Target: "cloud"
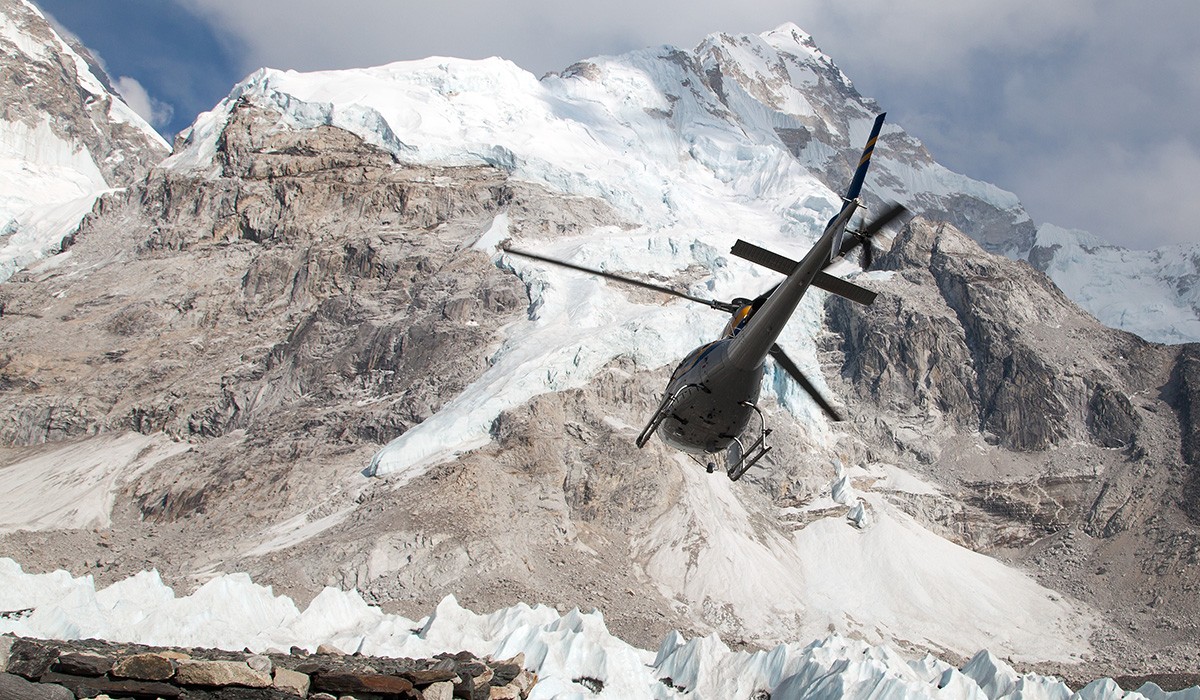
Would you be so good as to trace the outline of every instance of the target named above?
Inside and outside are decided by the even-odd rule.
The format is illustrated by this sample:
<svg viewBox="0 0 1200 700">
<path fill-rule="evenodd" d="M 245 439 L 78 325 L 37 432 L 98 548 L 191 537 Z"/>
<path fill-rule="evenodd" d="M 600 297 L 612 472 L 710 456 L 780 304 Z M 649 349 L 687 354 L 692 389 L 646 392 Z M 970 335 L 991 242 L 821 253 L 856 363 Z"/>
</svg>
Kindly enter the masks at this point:
<svg viewBox="0 0 1200 700">
<path fill-rule="evenodd" d="M 431 3 L 360 0 L 349 13 L 344 6 L 311 0 L 259 0 L 251 4 L 224 0 L 182 0 L 190 9 L 224 29 L 243 46 L 247 71 L 264 66 L 307 70 L 364 66 L 436 55 L 476 58 L 502 56 L 536 74 L 561 69 L 580 59 L 661 44 L 694 45 L 713 31 L 765 31 L 789 20 L 788 3 L 767 1 L 753 11 L 743 9 L 730 10 L 725 3 L 670 0 L 652 4 L 639 0 L 612 0 L 606 3 L 564 3 L 547 0 L 513 0 L 504 4 L 488 0 L 447 0 Z"/>
<path fill-rule="evenodd" d="M 124 101 L 140 116 L 155 128 L 160 129 L 171 121 L 174 111 L 172 106 L 151 96 L 138 80 L 128 76 L 120 76 L 113 82 L 113 86 Z"/>
<path fill-rule="evenodd" d="M 1024 202 L 1034 217 L 1044 221 L 1071 221 L 1068 225 L 1095 233 L 1103 232 L 1102 238 L 1112 243 L 1135 249 L 1144 249 L 1170 244 L 1193 243 L 1200 239 L 1200 200 L 1187 195 L 1192 182 L 1200 181 L 1200 152 L 1187 140 L 1177 138 L 1143 151 L 1132 151 L 1117 143 L 1102 144 L 1073 159 L 1042 158 L 1030 161 L 1023 183 L 1028 192 Z"/>
</svg>

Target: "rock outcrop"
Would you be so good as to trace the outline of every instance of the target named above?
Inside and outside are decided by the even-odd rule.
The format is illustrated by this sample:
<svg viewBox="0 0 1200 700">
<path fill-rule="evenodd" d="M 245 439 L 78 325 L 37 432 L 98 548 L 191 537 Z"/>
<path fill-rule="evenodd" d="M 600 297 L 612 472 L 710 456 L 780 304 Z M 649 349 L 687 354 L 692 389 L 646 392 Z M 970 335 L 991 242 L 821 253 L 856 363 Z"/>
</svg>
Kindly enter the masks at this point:
<svg viewBox="0 0 1200 700">
<path fill-rule="evenodd" d="M 102 191 L 136 182 L 169 153 L 167 143 L 115 93 L 106 76 L 87 50 L 64 41 L 37 8 L 26 0 L 0 0 L 0 74 L 0 174 L 6 185 L 0 196 L 0 282 L 35 259 L 69 245 L 71 232 Z"/>
<path fill-rule="evenodd" d="M 1149 390 L 1149 384 L 1162 378 L 1146 368 L 1161 365 L 1170 351 L 1104 327 L 1073 304 L 1045 276 L 1022 263 L 987 254 L 951 226 L 918 219 L 896 240 L 894 249 L 879 261 L 879 269 L 895 274 L 896 285 L 879 287 L 885 294 L 883 303 L 861 310 L 836 297 L 830 301 L 832 326 L 847 335 L 844 373 L 854 380 L 858 395 L 873 401 L 899 402 L 898 409 L 928 415 L 931 408 L 952 418 L 957 425 L 990 435 L 1000 446 L 1019 451 L 1046 450 L 1074 440 L 1087 440 L 1103 447 L 1131 448 L 1140 419 L 1126 396 Z"/>
<path fill-rule="evenodd" d="M 0 85 L 0 101 L 4 106 L 2 118 L 10 122 L 20 122 L 33 130 L 45 122 L 56 137 L 90 153 L 109 187 L 120 187 L 138 180 L 167 155 L 168 150 L 164 141 L 123 103 L 94 59 L 63 41 L 40 12 L 25 0 L 2 0 L 0 11 L 16 29 L 22 45 L 13 46 L 17 36 L 5 35 L 0 38 L 9 48 L 0 54 L 7 79 Z"/>
<path fill-rule="evenodd" d="M 940 483 L 958 485 L 957 506 L 912 505 L 912 512 L 960 541 L 1019 558 L 1045 571 L 1043 580 L 1072 579 L 1058 585 L 1086 600 L 1113 601 L 1135 576 L 1153 595 L 1151 607 L 1168 618 L 1158 629 L 1195 629 L 1194 622 L 1171 615 L 1200 584 L 1196 544 L 1196 345 L 1162 346 L 1105 327 L 1074 305 L 1042 274 L 1024 263 L 986 254 L 950 225 L 917 219 L 907 227 L 879 262 L 883 277 L 862 282 L 882 292 L 875 305 L 864 308 L 834 297 L 828 303 L 828 320 L 838 334 L 842 376 L 855 399 L 852 412 L 868 418 L 863 426 L 872 443 L 915 456 Z M 881 446 L 873 454 L 882 459 L 897 459 Z"/>
</svg>

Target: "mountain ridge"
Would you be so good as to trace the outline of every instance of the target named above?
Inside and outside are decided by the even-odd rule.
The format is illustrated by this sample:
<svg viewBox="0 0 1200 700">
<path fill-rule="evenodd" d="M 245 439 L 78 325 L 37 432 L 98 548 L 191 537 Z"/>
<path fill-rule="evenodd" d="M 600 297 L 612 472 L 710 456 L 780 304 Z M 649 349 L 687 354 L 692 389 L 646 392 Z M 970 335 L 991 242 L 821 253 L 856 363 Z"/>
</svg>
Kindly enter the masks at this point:
<svg viewBox="0 0 1200 700">
<path fill-rule="evenodd" d="M 949 225 L 919 218 L 900 236 L 888 269 L 855 278 L 887 294 L 864 316 L 812 294 L 780 342 L 852 408 L 853 424 L 833 427 L 775 370 L 764 387 L 777 450 L 736 487 L 662 447 L 631 447 L 673 363 L 722 325 L 716 314 L 500 256 L 496 246 L 508 239 L 589 264 L 678 282 L 721 299 L 768 287 L 775 278 L 721 252 L 739 235 L 783 251 L 802 250 L 839 200 L 825 183 L 846 167 L 843 151 L 873 109 L 856 95 L 824 94 L 827 117 L 757 103 L 737 79 L 715 82 L 699 58 L 662 49 L 581 63 L 540 83 L 504 61 L 432 60 L 320 75 L 258 71 L 181 137 L 175 154 L 127 190 L 101 198 L 69 249 L 5 282 L 0 388 L 10 400 L 0 419 L 5 477 L 23 479 L 0 542 L 37 568 L 86 568 L 111 581 L 162 560 L 166 578 L 191 584 L 233 568 L 305 599 L 327 584 L 355 588 L 390 611 L 427 610 L 453 585 L 467 602 L 493 610 L 535 596 L 552 605 L 606 607 L 611 626 L 635 642 L 677 628 L 760 644 L 834 627 L 905 648 L 974 653 L 984 640 L 1028 662 L 1134 668 L 1187 664 L 1198 631 L 1178 604 L 1195 584 L 1195 528 L 1185 507 L 1196 477 L 1192 347 L 1166 348 L 1099 326 L 1028 265 L 990 256 Z M 872 198 L 899 193 L 946 209 L 974 195 L 944 193 L 954 175 L 924 163 L 919 144 L 889 129 Z M 52 529 L 66 505 L 38 500 L 36 486 L 58 463 L 82 467 L 62 477 L 92 509 L 80 528 Z M 1030 229 L 1024 213 L 984 185 L 963 219 L 982 232 L 1008 221 L 1018 238 Z M 1158 610 L 1119 584 L 1124 574 L 1164 589 Z M 762 37 L 715 38 L 709 49 L 766 53 Z M 830 66 L 767 60 L 827 88 Z M 1079 331 L 1081 354 L 1063 346 L 1047 318 Z M 789 587 L 797 570 L 821 597 L 811 602 Z M 359 471 L 388 452 L 397 458 L 368 481 Z M 802 138 L 822 124 L 838 143 Z M 776 592 L 769 607 L 752 594 L 755 583 Z M 759 90 L 786 89 L 779 73 Z M 745 117 L 744 141 L 727 126 Z M 813 175 L 796 152 L 825 169 Z M 738 579 L 754 568 L 777 575 Z"/>
<path fill-rule="evenodd" d="M 167 143 L 115 94 L 92 58 L 78 53 L 54 31 L 40 11 L 27 0 L 4 0 L 0 5 L 0 59 L 7 76 L 0 88 L 4 109 L 0 119 L 0 182 L 5 186 L 0 198 L 0 282 L 31 262 L 62 248 L 62 240 L 73 232 L 103 192 L 136 181 L 168 153 Z"/>
</svg>

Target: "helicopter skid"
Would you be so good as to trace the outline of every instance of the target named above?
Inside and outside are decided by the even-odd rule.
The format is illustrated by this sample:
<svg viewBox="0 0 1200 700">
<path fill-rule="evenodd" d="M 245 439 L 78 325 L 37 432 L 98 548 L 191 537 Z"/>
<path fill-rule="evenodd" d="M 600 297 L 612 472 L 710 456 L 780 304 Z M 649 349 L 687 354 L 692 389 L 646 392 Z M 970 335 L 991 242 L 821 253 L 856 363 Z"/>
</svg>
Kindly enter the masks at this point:
<svg viewBox="0 0 1200 700">
<path fill-rule="evenodd" d="M 760 419 L 760 431 L 757 439 L 745 450 L 740 439 L 736 437 L 729 447 L 726 455 L 727 467 L 727 475 L 731 481 L 737 481 L 753 466 L 773 448 L 767 444 L 767 438 L 772 431 L 766 427 L 765 418 L 757 406 L 748 402 L 742 402 L 742 405 L 753 409 Z"/>
<path fill-rule="evenodd" d="M 700 385 L 688 384 L 681 387 L 673 393 L 665 398 L 657 410 L 636 440 L 636 446 L 640 449 L 647 443 L 662 423 L 670 414 L 681 396 L 686 390 L 694 388 L 705 389 Z"/>
</svg>

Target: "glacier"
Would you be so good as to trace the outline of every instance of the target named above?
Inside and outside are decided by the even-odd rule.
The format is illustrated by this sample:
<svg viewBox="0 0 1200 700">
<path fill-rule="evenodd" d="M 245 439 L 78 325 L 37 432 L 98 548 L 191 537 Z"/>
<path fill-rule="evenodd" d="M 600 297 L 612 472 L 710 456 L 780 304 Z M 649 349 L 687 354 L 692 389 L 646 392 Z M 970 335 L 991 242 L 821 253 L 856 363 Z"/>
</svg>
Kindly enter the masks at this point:
<svg viewBox="0 0 1200 700">
<path fill-rule="evenodd" d="M 91 155 L 86 149 L 66 141 L 54 134 L 47 120 L 32 128 L 21 122 L 11 122 L 0 119 L 0 281 L 5 280 L 31 263 L 56 250 L 62 239 L 78 228 L 80 222 L 101 195 L 111 190 Z"/>
<path fill-rule="evenodd" d="M 1199 688 L 1166 693 L 1151 682 L 1129 693 L 1109 679 L 1098 680 L 1074 692 L 1058 678 L 1020 672 L 988 651 L 980 650 L 961 670 L 930 655 L 910 660 L 890 648 L 831 633 L 807 644 L 783 643 L 762 651 L 733 650 L 715 635 L 688 639 L 677 633 L 667 635 L 656 650 L 639 649 L 608 633 L 601 610 L 560 612 L 545 606 L 520 604 L 488 614 L 472 612 L 447 595 L 427 617 L 414 621 L 367 604 L 357 592 L 326 588 L 301 611 L 294 601 L 252 581 L 246 574 L 221 574 L 210 579 L 189 595 L 179 596 L 153 571 L 146 571 L 97 590 L 92 576 L 73 577 L 63 570 L 45 574 L 28 574 L 12 559 L 0 558 L 0 621 L 0 633 L 47 639 L 95 638 L 163 646 L 195 646 L 261 652 L 299 647 L 311 651 L 326 643 L 346 653 L 417 658 L 464 650 L 501 660 L 524 654 L 525 666 L 540 678 L 528 696 L 534 700 L 600 698 L 640 699 L 766 697 L 776 700 L 1195 700 Z M 603 683 L 598 693 L 578 681 L 586 677 Z"/>
<path fill-rule="evenodd" d="M 1105 325 L 1129 331 L 1154 342 L 1167 343 L 1200 342 L 1200 243 L 1182 244 L 1147 250 L 1133 250 L 1111 245 L 1086 232 L 1043 223 L 1039 228 L 1032 249 L 1019 255 L 1041 269 L 1075 302 L 1086 309 Z"/>
</svg>

